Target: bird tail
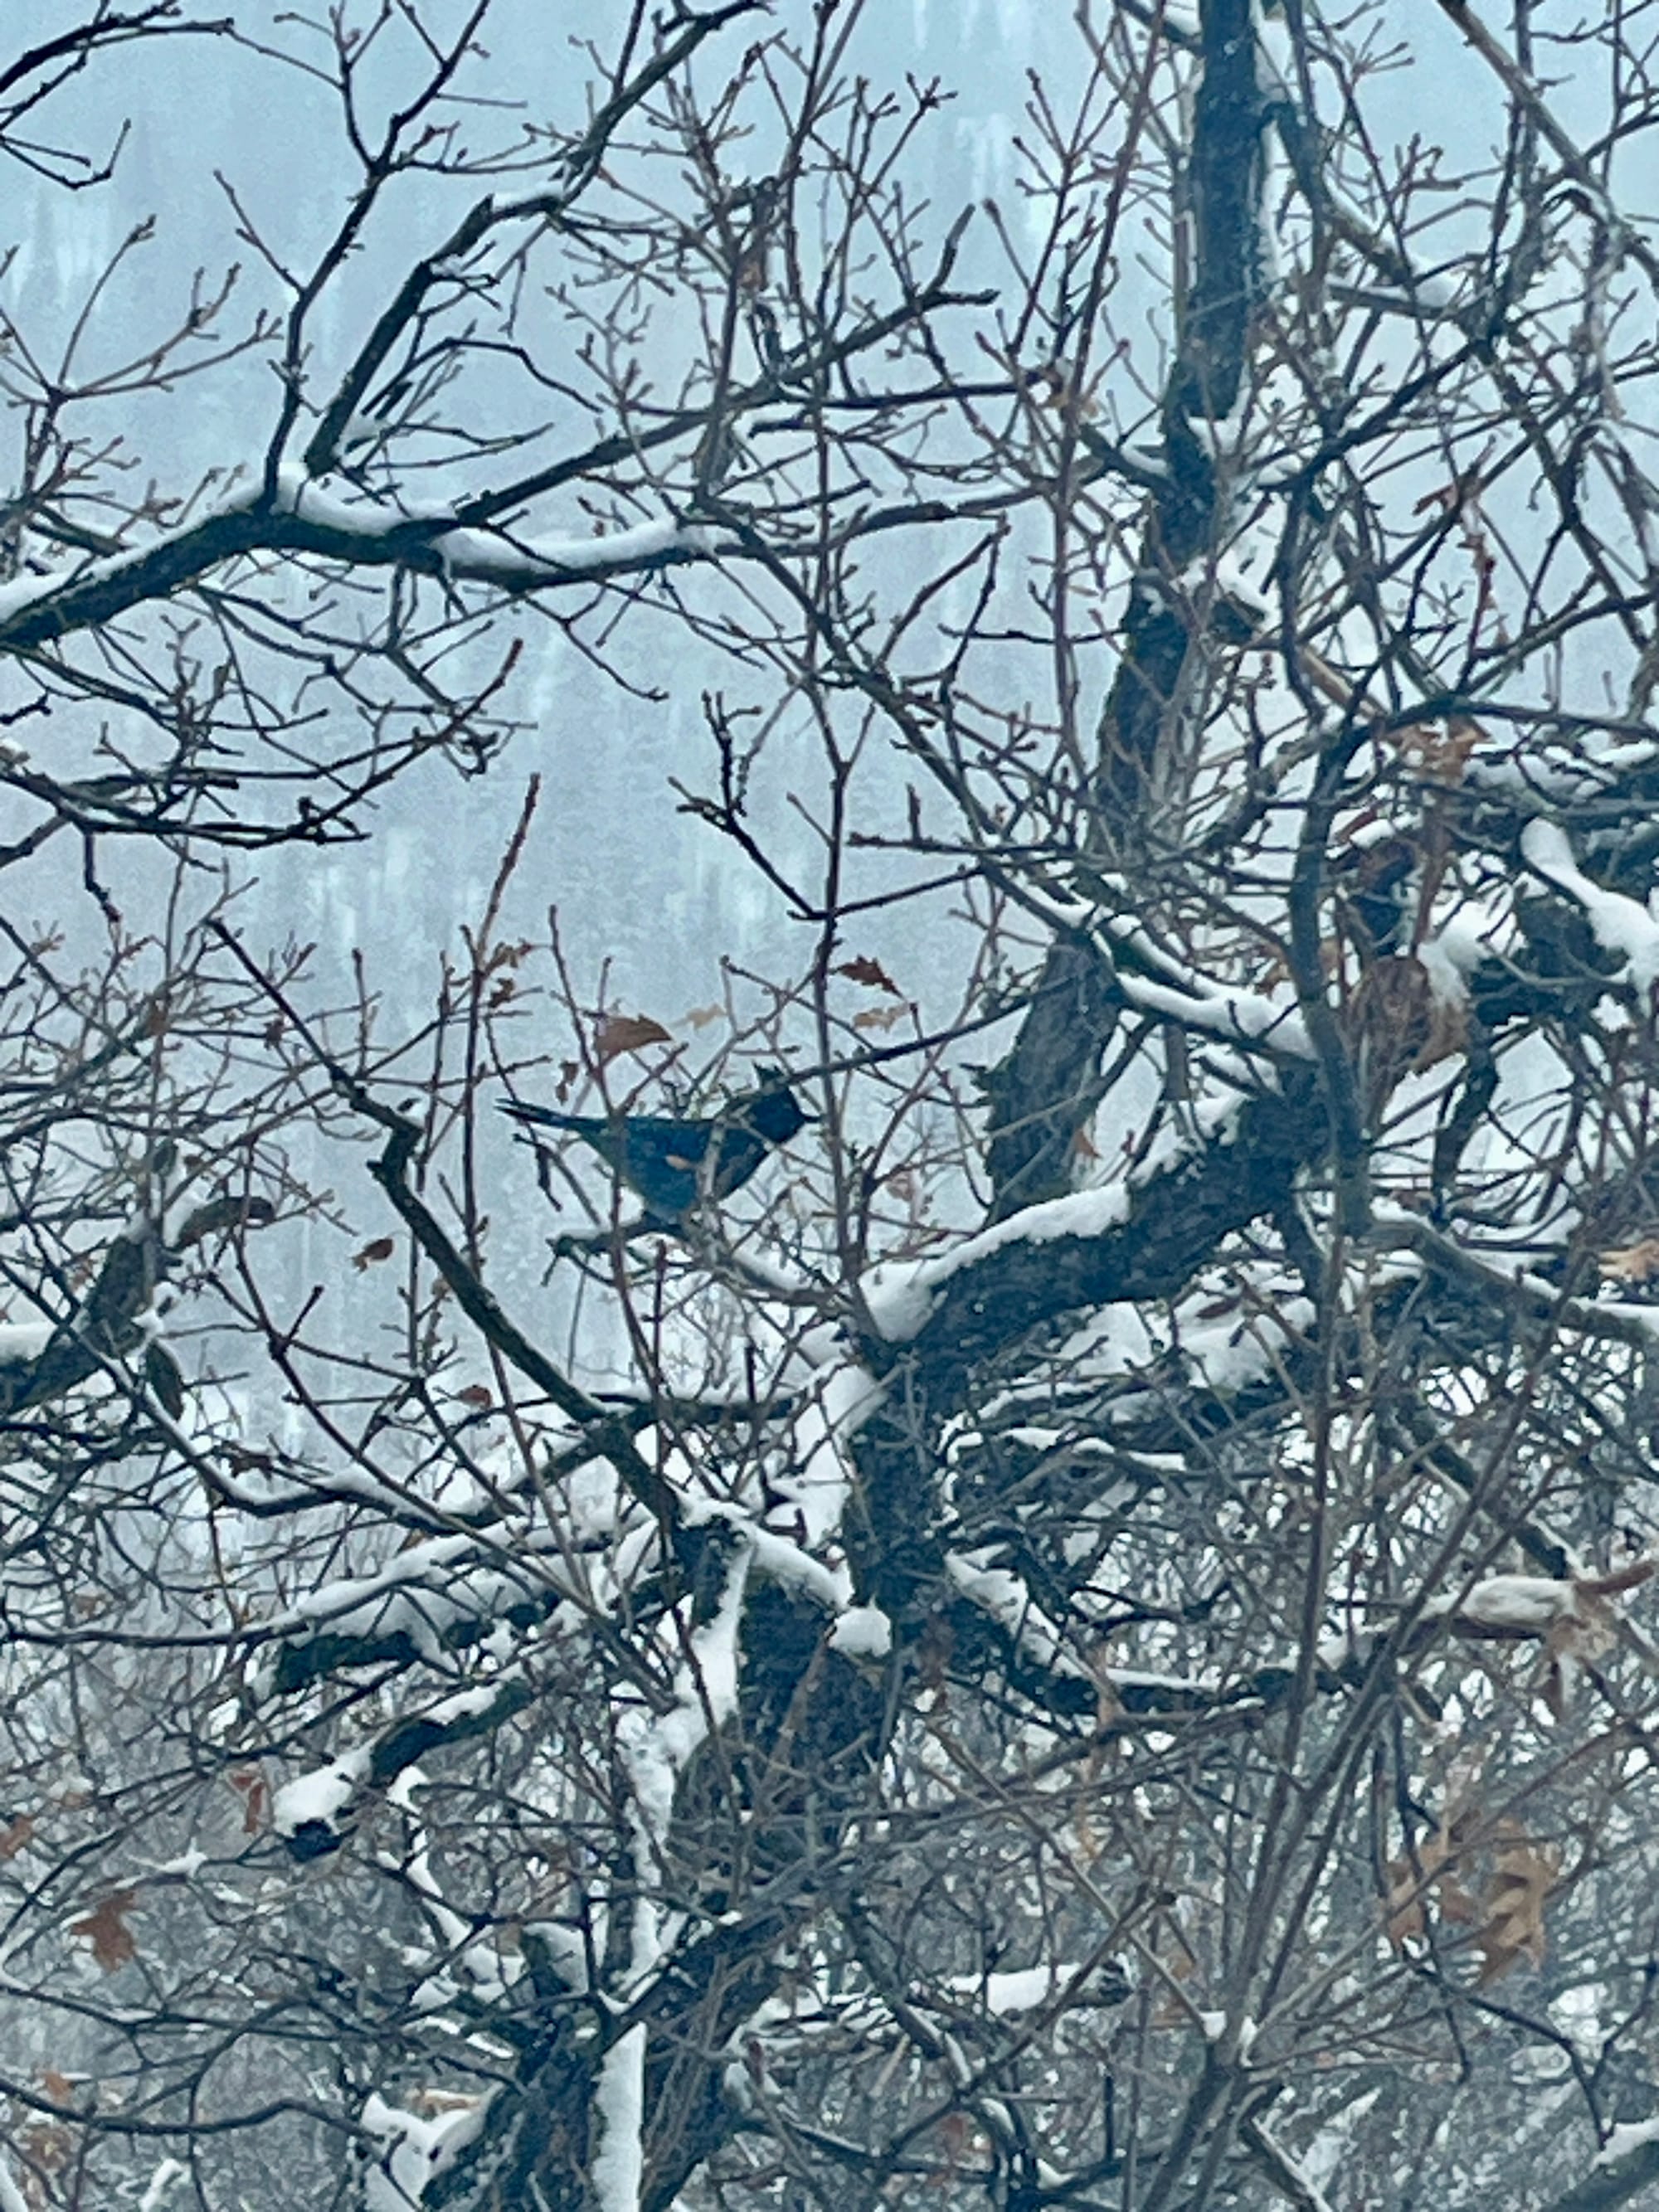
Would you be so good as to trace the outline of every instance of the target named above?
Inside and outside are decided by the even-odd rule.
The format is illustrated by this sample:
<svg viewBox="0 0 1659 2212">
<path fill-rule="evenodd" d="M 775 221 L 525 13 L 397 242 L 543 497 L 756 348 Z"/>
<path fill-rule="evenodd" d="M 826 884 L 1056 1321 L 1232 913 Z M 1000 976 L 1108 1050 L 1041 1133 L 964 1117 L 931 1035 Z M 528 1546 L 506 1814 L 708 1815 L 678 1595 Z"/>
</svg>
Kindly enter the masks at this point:
<svg viewBox="0 0 1659 2212">
<path fill-rule="evenodd" d="M 563 1130 L 581 1130 L 589 1126 L 589 1117 L 573 1115 L 518 1100 L 502 1099 L 498 1102 L 500 1110 L 521 1123 Z"/>
</svg>

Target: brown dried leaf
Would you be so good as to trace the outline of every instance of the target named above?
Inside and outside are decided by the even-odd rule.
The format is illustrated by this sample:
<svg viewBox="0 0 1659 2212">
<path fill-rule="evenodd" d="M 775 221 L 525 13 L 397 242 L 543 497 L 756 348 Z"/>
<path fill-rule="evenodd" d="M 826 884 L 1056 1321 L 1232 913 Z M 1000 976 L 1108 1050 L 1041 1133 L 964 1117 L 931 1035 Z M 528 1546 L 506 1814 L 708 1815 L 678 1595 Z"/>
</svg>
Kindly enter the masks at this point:
<svg viewBox="0 0 1659 2212">
<path fill-rule="evenodd" d="M 75 2144 L 70 2130 L 55 2123 L 36 2120 L 21 2131 L 20 2140 L 33 2166 L 46 2173 L 58 2173 L 68 2165 Z M 33 2201 L 44 2206 L 49 2200 L 42 2191 Z"/>
<path fill-rule="evenodd" d="M 1602 1250 L 1597 1257 L 1602 1279 L 1645 1285 L 1659 1278 L 1659 1236 L 1649 1236 L 1629 1246 Z"/>
<path fill-rule="evenodd" d="M 1443 725 L 1437 722 L 1415 725 L 1396 734 L 1394 740 L 1403 759 L 1423 773 L 1438 781 L 1455 784 L 1463 781 L 1471 756 L 1484 735 L 1479 725 L 1462 717 L 1452 717 Z"/>
<path fill-rule="evenodd" d="M 1434 1893 L 1443 1918 L 1467 1925 L 1474 1916 L 1473 1901 L 1455 1878 L 1455 1855 L 1449 1838 L 1440 1830 L 1420 1841 L 1413 1853 L 1404 1854 L 1389 1861 L 1385 1909 L 1386 1929 L 1389 1942 L 1397 1951 L 1410 1939 L 1425 1936 L 1427 1927 L 1425 1899 Z"/>
<path fill-rule="evenodd" d="M 1559 1855 L 1534 1844 L 1514 1822 L 1501 1823 L 1498 1832 L 1506 1841 L 1498 1853 L 1482 1899 L 1483 1919 L 1476 1943 L 1483 1959 L 1478 1983 L 1485 1987 L 1510 1972 L 1524 1957 L 1540 1967 L 1546 1954 L 1544 1905 L 1559 1874 Z"/>
<path fill-rule="evenodd" d="M 491 1392 L 486 1386 L 477 1383 L 465 1387 L 457 1392 L 459 1401 L 478 1411 L 489 1410 L 494 1402 Z"/>
<path fill-rule="evenodd" d="M 392 1257 L 395 1249 L 395 1240 L 389 1235 L 372 1241 L 353 1256 L 352 1265 L 360 1272 L 365 1271 L 370 1265 L 382 1262 Z"/>
<path fill-rule="evenodd" d="M 269 1789 L 265 1779 L 257 1770 L 245 1768 L 230 1771 L 227 1778 L 244 1802 L 243 1833 L 251 1835 L 261 1832 L 269 1805 Z"/>
<path fill-rule="evenodd" d="M 69 1925 L 70 1934 L 86 1938 L 91 1944 L 94 1958 L 103 1971 L 111 1972 L 137 1955 L 136 1940 L 122 1917 L 136 1905 L 138 1893 L 134 1888 L 111 1892 L 91 1913 Z"/>
<path fill-rule="evenodd" d="M 857 1029 L 888 1031 L 907 1014 L 908 1007 L 904 1003 L 867 1009 L 854 1016 L 853 1026 Z"/>
<path fill-rule="evenodd" d="M 852 981 L 882 991 L 896 998 L 902 997 L 902 994 L 878 963 L 866 956 L 859 956 L 838 966 L 835 972 Z"/>
<path fill-rule="evenodd" d="M 0 1830 L 0 1863 L 9 1862 L 29 1844 L 35 1832 L 35 1820 L 27 1814 L 20 1814 L 6 1827 Z"/>
<path fill-rule="evenodd" d="M 1644 1584 L 1659 1571 L 1659 1561 L 1644 1556 L 1603 1576 L 1576 1577 L 1580 1590 L 1595 1596 L 1620 1594 Z"/>
<path fill-rule="evenodd" d="M 1607 1651 L 1617 1640 L 1619 1613 L 1604 1591 L 1620 1592 L 1647 1578 L 1652 1562 L 1636 1562 L 1638 1571 L 1599 1578 L 1573 1577 L 1571 1604 L 1548 1628 L 1545 1635 L 1541 1691 L 1546 1705 L 1557 1722 L 1564 1721 L 1581 1662 L 1594 1660 Z"/>
<path fill-rule="evenodd" d="M 1177 1924 L 1167 1920 L 1160 1930 L 1156 1948 L 1165 1985 L 1162 1988 L 1152 2008 L 1152 2024 L 1158 2028 L 1178 2029 L 1189 2026 L 1197 2003 L 1184 2002 L 1166 1984 L 1185 1984 L 1196 1977 L 1198 1960 Z"/>
<path fill-rule="evenodd" d="M 653 1044 L 672 1042 L 671 1033 L 653 1019 L 641 1015 L 609 1017 L 601 1025 L 594 1040 L 594 1057 L 601 1068 L 622 1054 L 640 1052 Z"/>
<path fill-rule="evenodd" d="M 1468 1042 L 1468 1012 L 1466 1003 L 1430 992 L 1427 1030 L 1413 1063 L 1413 1072 L 1421 1073 L 1448 1058 L 1466 1051 Z"/>
</svg>

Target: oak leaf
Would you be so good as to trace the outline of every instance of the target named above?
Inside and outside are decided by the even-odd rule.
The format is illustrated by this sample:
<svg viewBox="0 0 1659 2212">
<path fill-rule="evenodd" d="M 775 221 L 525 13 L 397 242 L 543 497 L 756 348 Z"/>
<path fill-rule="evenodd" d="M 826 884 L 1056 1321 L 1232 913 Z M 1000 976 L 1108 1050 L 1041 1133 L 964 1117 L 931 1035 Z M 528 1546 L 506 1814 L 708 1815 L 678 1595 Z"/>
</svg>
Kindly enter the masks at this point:
<svg viewBox="0 0 1659 2212">
<path fill-rule="evenodd" d="M 1504 1976 L 1524 1957 L 1537 1968 L 1547 1955 L 1543 1905 L 1560 1874 L 1559 1854 L 1535 1844 L 1515 1822 L 1500 1823 L 1498 1833 L 1504 1839 L 1482 1899 L 1482 1920 L 1476 1942 L 1483 1959 L 1478 1983 L 1484 1987 Z"/>
<path fill-rule="evenodd" d="M 1428 1932 L 1425 1900 L 1431 1894 L 1440 1919 L 1448 1925 L 1474 1925 L 1480 1918 L 1477 1904 L 1457 1876 L 1457 1850 L 1451 1836 L 1441 1829 L 1420 1841 L 1414 1850 L 1389 1861 L 1385 1909 L 1387 1934 L 1393 1947 L 1399 1951 L 1408 1939 L 1424 1936 Z"/>
<path fill-rule="evenodd" d="M 138 1892 L 131 1888 L 112 1891 L 89 1914 L 70 1924 L 70 1933 L 89 1941 L 94 1960 L 105 1972 L 112 1972 L 137 1955 L 137 1942 L 123 1916 L 137 1903 Z"/>
<path fill-rule="evenodd" d="M 659 1024 L 642 1015 L 610 1017 L 601 1024 L 594 1041 L 594 1056 L 601 1068 L 623 1054 L 640 1052 L 652 1044 L 672 1042 L 671 1033 Z"/>
<path fill-rule="evenodd" d="M 858 956 L 837 967 L 835 972 L 855 982 L 880 990 L 895 998 L 902 997 L 902 994 L 879 963 L 867 956 Z"/>
</svg>

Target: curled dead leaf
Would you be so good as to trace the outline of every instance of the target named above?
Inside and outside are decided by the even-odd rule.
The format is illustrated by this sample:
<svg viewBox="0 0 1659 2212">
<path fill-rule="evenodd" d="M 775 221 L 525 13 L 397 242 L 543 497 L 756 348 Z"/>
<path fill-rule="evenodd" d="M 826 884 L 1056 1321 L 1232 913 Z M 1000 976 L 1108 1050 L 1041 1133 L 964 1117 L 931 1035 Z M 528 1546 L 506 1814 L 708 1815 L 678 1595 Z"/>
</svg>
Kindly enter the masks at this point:
<svg viewBox="0 0 1659 2212">
<path fill-rule="evenodd" d="M 242 1801 L 244 1808 L 243 1832 L 251 1836 L 262 1831 L 269 1808 L 270 1793 L 266 1780 L 256 1769 L 232 1769 L 226 1777 Z"/>
</svg>

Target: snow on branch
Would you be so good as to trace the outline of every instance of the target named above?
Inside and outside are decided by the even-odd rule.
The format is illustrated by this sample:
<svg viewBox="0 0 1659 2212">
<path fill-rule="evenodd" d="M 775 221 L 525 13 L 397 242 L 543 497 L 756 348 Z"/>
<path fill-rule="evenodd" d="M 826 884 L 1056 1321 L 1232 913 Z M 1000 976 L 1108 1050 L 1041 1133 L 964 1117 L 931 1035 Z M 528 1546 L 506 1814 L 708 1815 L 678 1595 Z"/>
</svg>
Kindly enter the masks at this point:
<svg viewBox="0 0 1659 2212">
<path fill-rule="evenodd" d="M 659 1845 L 667 1838 L 678 1777 L 711 1732 L 736 1711 L 739 1626 L 753 1552 L 742 1546 L 734 1559 L 714 1618 L 690 1632 L 688 1656 L 676 1673 L 674 1704 L 666 1712 L 653 1717 L 631 1705 L 618 1717 L 618 1735 L 623 1756 L 647 1837 Z M 639 1957 L 637 1942 L 635 1971 L 642 1972 L 656 1961 Z"/>
<path fill-rule="evenodd" d="M 430 2119 L 387 2104 L 377 2093 L 371 2093 L 361 2111 L 360 2125 L 381 2145 L 378 2157 L 367 2175 L 364 2198 L 365 2212 L 408 2212 L 422 2203 L 428 2185 L 482 2130 L 488 2097 L 466 2097 Z"/>
<path fill-rule="evenodd" d="M 1648 907 L 1623 894 L 1606 890 L 1584 876 L 1575 863 L 1566 834 L 1558 824 L 1534 819 L 1522 831 L 1522 853 L 1535 873 L 1574 900 L 1583 911 L 1600 945 L 1608 951 L 1623 956 L 1626 964 L 1620 979 L 1644 994 L 1659 976 L 1659 923 Z"/>
<path fill-rule="evenodd" d="M 370 1742 L 353 1747 L 325 1766 L 295 1778 L 276 1790 L 272 1803 L 272 1826 L 295 1858 L 307 1860 L 330 1855 L 344 1843 L 358 1802 L 364 1791 L 392 1784 L 435 1746 L 487 1734 L 532 1701 L 532 1691 L 525 1677 L 514 1669 L 490 1683 L 459 1690 L 418 1712 L 396 1719 Z"/>
<path fill-rule="evenodd" d="M 713 549 L 713 533 L 705 527 L 684 525 L 670 515 L 605 536 L 531 538 L 458 526 L 448 507 L 426 513 L 410 506 L 340 495 L 292 464 L 279 469 L 273 512 L 312 524 L 341 541 L 347 557 L 357 541 L 372 547 L 402 544 L 416 536 L 447 580 L 485 582 L 514 591 L 580 580 L 662 561 L 704 556 Z"/>
<path fill-rule="evenodd" d="M 943 1253 L 919 1260 L 880 1261 L 865 1275 L 860 1286 L 871 1322 L 886 1342 L 907 1342 L 920 1334 L 932 1312 L 935 1291 L 953 1277 L 1000 1249 L 1020 1243 L 1041 1244 L 1062 1237 L 1094 1237 L 1127 1221 L 1132 1196 L 1128 1184 L 1121 1182 L 1086 1189 L 1027 1206 Z"/>
<path fill-rule="evenodd" d="M 1127 915 L 1108 917 L 1103 924 L 1115 954 L 1116 985 L 1131 1004 L 1241 1047 L 1270 1049 L 1303 1060 L 1316 1055 L 1290 986 L 1269 993 L 1219 984 L 1160 947 L 1143 926 Z"/>
<path fill-rule="evenodd" d="M 1606 1576 L 1575 1575 L 1564 1579 L 1505 1573 L 1481 1578 L 1457 1596 L 1432 1600 L 1425 1608 L 1425 1618 L 1445 1620 L 1462 1632 L 1502 1638 L 1574 1639 L 1599 1645 L 1607 1640 L 1615 1616 L 1607 1599 L 1640 1586 L 1654 1576 L 1656 1562 L 1644 1558 Z"/>
<path fill-rule="evenodd" d="M 20 576 L 0 586 L 0 648 L 24 651 L 83 629 L 103 624 L 143 604 L 170 599 L 231 561 L 263 551 L 306 554 L 356 567 L 398 566 L 455 582 L 477 582 L 514 592 L 594 581 L 607 575 L 708 557 L 714 546 L 711 532 L 666 516 L 604 537 L 520 537 L 509 530 L 462 527 L 448 507 L 426 513 L 387 501 L 351 497 L 289 463 L 277 471 L 274 496 L 267 497 L 263 484 L 233 494 L 209 515 L 158 534 L 141 547 L 86 562 L 73 568 Z"/>
<path fill-rule="evenodd" d="M 638 2212 L 643 2174 L 644 2074 L 647 2031 L 639 2023 L 621 2036 L 604 2056 L 592 2099 L 599 2124 L 600 2143 L 590 2163 L 589 2176 L 599 2212 Z"/>
</svg>

